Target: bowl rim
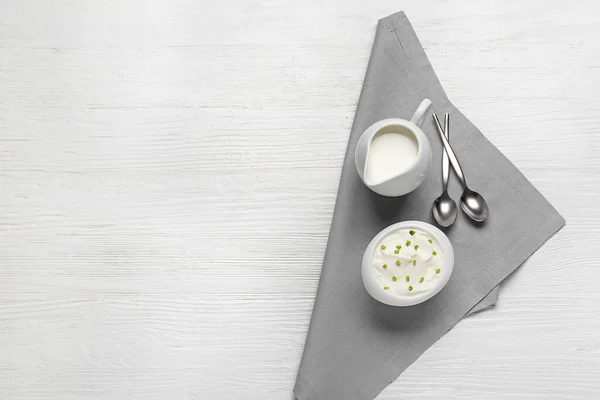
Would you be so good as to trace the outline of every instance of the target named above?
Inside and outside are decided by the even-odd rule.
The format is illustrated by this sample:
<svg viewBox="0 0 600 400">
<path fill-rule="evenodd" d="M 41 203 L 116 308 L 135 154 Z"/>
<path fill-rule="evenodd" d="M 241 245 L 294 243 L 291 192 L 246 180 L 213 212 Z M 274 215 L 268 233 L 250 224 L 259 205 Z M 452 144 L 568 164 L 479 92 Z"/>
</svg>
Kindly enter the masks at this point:
<svg viewBox="0 0 600 400">
<path fill-rule="evenodd" d="M 438 228 L 428 223 L 420 221 L 409 220 L 396 223 L 385 228 L 381 231 L 371 240 L 364 253 L 361 268 L 361 272 L 364 286 L 368 293 L 375 299 L 385 304 L 393 306 L 410 306 L 419 304 L 431 298 L 441 291 L 448 282 L 452 274 L 454 266 L 454 249 L 448 237 Z M 396 230 L 410 228 L 419 229 L 432 235 L 437 240 L 444 255 L 444 264 L 442 270 L 442 276 L 435 287 L 430 291 L 408 297 L 400 297 L 392 294 L 384 290 L 376 281 L 372 265 L 373 254 L 375 250 L 376 245 L 384 235 Z"/>
</svg>

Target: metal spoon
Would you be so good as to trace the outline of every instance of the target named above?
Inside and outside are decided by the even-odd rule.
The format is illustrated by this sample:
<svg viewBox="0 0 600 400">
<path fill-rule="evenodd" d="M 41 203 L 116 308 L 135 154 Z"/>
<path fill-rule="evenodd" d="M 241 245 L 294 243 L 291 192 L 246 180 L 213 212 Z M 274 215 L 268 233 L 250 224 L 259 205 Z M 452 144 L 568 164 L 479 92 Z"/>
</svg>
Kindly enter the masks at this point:
<svg viewBox="0 0 600 400">
<path fill-rule="evenodd" d="M 461 207 L 467 216 L 474 220 L 474 221 L 481 222 L 487 219 L 489 215 L 489 209 L 487 204 L 482 196 L 468 187 L 461 167 L 457 158 L 450 144 L 446 138 L 436 114 L 432 114 L 437 126 L 439 135 L 457 176 L 461 182 L 464 190 L 461 199 Z M 449 115 L 447 112 L 445 118 L 449 121 Z"/>
<path fill-rule="evenodd" d="M 444 227 L 448 227 L 454 223 L 458 214 L 456 202 L 450 197 L 447 190 L 449 177 L 449 162 L 447 153 L 443 150 L 442 159 L 442 175 L 443 191 L 441 195 L 434 201 L 432 211 L 435 219 L 440 226 Z M 444 128 L 444 134 L 447 139 L 449 139 L 449 121 L 448 114 L 446 114 Z"/>
</svg>

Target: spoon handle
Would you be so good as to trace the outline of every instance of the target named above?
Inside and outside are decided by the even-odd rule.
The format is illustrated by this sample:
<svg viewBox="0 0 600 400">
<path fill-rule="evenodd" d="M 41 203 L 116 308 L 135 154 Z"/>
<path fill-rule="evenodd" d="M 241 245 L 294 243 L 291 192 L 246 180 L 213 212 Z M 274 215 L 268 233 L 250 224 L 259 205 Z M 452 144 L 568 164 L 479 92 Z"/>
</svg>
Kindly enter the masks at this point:
<svg viewBox="0 0 600 400">
<path fill-rule="evenodd" d="M 442 155 L 442 174 L 443 192 L 447 192 L 449 177 L 449 161 L 447 153 L 444 148 Z M 445 138 L 449 140 L 449 114 L 446 114 L 444 124 L 444 132 Z"/>
<path fill-rule="evenodd" d="M 446 138 L 438 118 L 434 112 L 433 117 L 435 122 L 437 126 L 438 132 L 448 156 L 457 176 L 466 189 L 467 185 L 462 169 L 458 160 L 450 144 Z M 449 115 L 450 114 L 446 113 L 446 118 L 449 123 Z"/>
</svg>

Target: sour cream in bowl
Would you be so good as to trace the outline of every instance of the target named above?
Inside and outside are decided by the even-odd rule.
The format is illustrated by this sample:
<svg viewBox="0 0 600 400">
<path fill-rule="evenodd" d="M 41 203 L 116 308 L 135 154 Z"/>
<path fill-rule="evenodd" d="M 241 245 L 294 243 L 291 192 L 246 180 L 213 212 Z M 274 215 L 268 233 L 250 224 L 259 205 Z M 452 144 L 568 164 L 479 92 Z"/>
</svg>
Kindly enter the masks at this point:
<svg viewBox="0 0 600 400">
<path fill-rule="evenodd" d="M 364 254 L 362 262 L 362 277 L 365 288 L 371 296 L 382 303 L 394 306 L 409 306 L 421 303 L 429 299 L 442 290 L 449 280 L 454 267 L 454 253 L 452 245 L 447 237 L 442 231 L 430 224 L 418 221 L 404 221 L 390 226 L 381 231 L 369 244 Z"/>
</svg>

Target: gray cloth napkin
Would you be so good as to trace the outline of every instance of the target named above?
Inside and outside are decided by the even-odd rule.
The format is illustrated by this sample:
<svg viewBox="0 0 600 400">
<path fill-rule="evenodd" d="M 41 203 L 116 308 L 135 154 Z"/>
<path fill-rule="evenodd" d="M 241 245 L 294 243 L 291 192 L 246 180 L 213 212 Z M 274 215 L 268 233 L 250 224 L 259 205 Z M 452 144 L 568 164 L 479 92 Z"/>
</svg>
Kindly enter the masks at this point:
<svg viewBox="0 0 600 400">
<path fill-rule="evenodd" d="M 564 225 L 564 220 L 550 204 L 447 98 L 405 14 L 400 12 L 380 20 L 348 144 L 329 238 L 312 317 L 294 391 L 299 400 L 372 399 L 463 317 L 470 311 L 493 304 L 495 297 L 486 298 L 494 288 Z M 455 249 L 455 268 L 449 283 L 440 293 L 422 304 L 410 307 L 392 307 L 379 303 L 368 295 L 361 281 L 360 263 L 364 249 L 377 233 L 390 224 L 405 220 L 420 220 L 432 223 L 431 203 L 441 192 L 441 145 L 430 114 L 422 127 L 433 146 L 433 166 L 428 178 L 417 190 L 402 198 L 385 198 L 372 192 L 360 181 L 354 165 L 354 147 L 361 133 L 376 120 L 392 117 L 409 118 L 425 97 L 433 101 L 433 111 L 440 115 L 449 111 L 451 118 L 451 141 L 472 187 L 484 195 L 491 209 L 490 218 L 482 225 L 474 225 L 461 212 L 454 226 L 446 231 Z M 457 200 L 462 192 L 453 178 L 450 195 Z"/>
</svg>

